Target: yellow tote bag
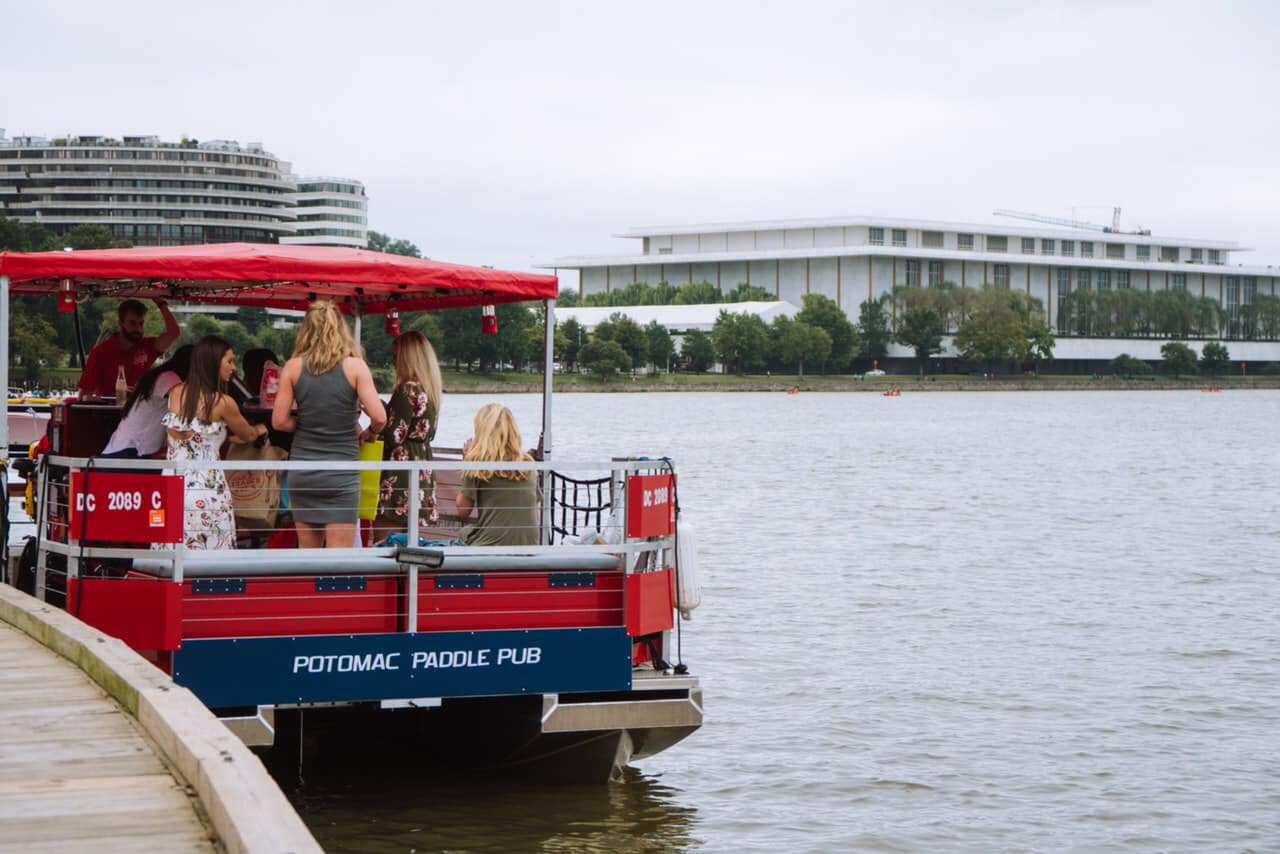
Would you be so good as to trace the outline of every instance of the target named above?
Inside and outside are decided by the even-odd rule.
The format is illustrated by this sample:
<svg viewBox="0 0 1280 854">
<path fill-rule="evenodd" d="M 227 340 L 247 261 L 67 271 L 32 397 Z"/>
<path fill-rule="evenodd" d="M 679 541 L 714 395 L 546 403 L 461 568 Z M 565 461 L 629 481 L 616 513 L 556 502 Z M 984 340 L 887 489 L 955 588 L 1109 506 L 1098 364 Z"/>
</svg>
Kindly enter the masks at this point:
<svg viewBox="0 0 1280 854">
<path fill-rule="evenodd" d="M 376 517 L 382 472 L 377 469 L 361 470 L 360 481 L 359 520 L 373 521 Z M 363 462 L 381 462 L 383 457 L 384 443 L 381 439 L 361 444 L 359 460 Z"/>
</svg>

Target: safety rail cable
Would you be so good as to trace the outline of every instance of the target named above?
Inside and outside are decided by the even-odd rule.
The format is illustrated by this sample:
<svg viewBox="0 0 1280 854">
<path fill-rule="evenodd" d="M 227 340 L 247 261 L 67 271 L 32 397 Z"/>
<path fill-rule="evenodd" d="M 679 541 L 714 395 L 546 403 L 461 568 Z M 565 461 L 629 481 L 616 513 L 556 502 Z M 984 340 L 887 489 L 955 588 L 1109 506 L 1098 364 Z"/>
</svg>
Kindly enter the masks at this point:
<svg viewBox="0 0 1280 854">
<path fill-rule="evenodd" d="M 518 463 L 484 463 L 444 460 L 388 462 L 376 461 L 234 461 L 101 459 L 50 455 L 42 459 L 37 527 L 40 573 L 49 574 L 47 555 L 62 555 L 67 561 L 66 578 L 76 578 L 90 560 L 131 559 L 137 573 L 181 583 L 187 561 L 193 578 L 292 576 L 390 575 L 407 576 L 408 626 L 417 626 L 418 584 L 420 570 L 434 576 L 467 571 L 558 571 L 633 572 L 660 566 L 659 552 L 673 548 L 674 538 L 627 539 L 620 529 L 621 542 L 565 543 L 566 532 L 578 530 L 579 522 L 560 526 L 561 544 L 517 547 L 446 545 L 432 546 L 441 553 L 445 565 L 432 571 L 397 562 L 392 548 L 323 549 L 190 550 L 179 543 L 170 548 L 125 548 L 88 543 L 85 536 L 86 514 L 81 514 L 78 534 L 69 529 L 70 476 L 75 471 L 158 473 L 217 470 L 316 471 L 407 471 L 528 470 L 542 472 L 553 487 L 547 491 L 554 497 L 560 478 L 596 493 L 587 513 L 596 515 L 597 532 L 604 527 L 604 509 L 619 502 L 604 502 L 604 490 L 625 482 L 626 476 L 667 467 L 652 460 L 614 460 L 607 464 L 557 462 L 554 470 L 548 462 Z M 421 498 L 421 479 L 408 477 L 409 524 L 416 524 Z M 58 521 L 69 541 L 61 543 L 48 537 L 54 511 L 63 513 Z M 599 472 L 603 467 L 612 473 L 606 477 L 571 479 L 562 470 Z M 234 555 L 236 566 L 212 567 L 209 561 Z M 571 498 L 575 513 L 584 508 L 580 494 Z M 301 561 L 292 567 L 283 557 L 294 555 Z M 50 499 L 50 487 L 65 499 Z M 254 554 L 251 566 L 242 561 Z M 625 489 L 620 496 L 625 507 Z"/>
</svg>

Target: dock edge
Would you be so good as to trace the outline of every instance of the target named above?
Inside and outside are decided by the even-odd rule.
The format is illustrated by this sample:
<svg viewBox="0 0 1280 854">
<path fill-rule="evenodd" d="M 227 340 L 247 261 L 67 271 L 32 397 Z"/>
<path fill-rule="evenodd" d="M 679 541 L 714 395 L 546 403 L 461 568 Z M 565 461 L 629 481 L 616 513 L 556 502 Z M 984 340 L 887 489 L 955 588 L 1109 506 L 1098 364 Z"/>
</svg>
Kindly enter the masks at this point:
<svg viewBox="0 0 1280 854">
<path fill-rule="evenodd" d="M 137 721 L 173 767 L 195 791 L 222 846 L 231 854 L 266 852 L 322 852 L 321 847 L 258 758 L 191 693 L 117 639 L 81 623 L 69 614 L 0 582 L 0 618 L 78 666 Z"/>
</svg>

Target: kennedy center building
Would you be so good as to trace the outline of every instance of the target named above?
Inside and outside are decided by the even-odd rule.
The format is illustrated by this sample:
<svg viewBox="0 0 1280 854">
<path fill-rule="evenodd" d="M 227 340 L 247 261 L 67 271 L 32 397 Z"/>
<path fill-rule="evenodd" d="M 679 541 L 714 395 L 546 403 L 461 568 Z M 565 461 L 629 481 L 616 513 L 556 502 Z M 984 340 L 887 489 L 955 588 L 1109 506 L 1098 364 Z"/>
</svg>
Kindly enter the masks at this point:
<svg viewBox="0 0 1280 854">
<path fill-rule="evenodd" d="M 706 281 L 728 291 L 743 282 L 769 291 L 779 299 L 799 306 L 805 294 L 823 294 L 836 302 L 856 321 L 861 303 L 901 288 L 937 286 L 947 281 L 968 288 L 994 287 L 1023 290 L 1043 303 L 1050 326 L 1063 335 L 1072 331 L 1061 311 L 1073 289 L 1183 289 L 1219 302 L 1227 316 L 1223 337 L 1232 338 L 1233 319 L 1259 295 L 1277 295 L 1278 270 L 1271 267 L 1238 265 L 1235 254 L 1247 250 L 1235 242 L 1198 238 L 1165 237 L 1144 232 L 1003 224 L 977 224 L 880 217 L 852 217 L 703 224 L 633 228 L 617 236 L 637 240 L 636 252 L 620 256 L 559 258 L 547 267 L 578 270 L 582 295 L 611 290 L 635 282 L 680 284 Z M 1072 345 L 1067 358 L 1100 358 L 1086 346 Z M 1259 344 L 1267 349 L 1255 358 L 1277 359 L 1276 344 Z M 1158 345 L 1151 354 L 1132 354 L 1158 358 Z"/>
</svg>

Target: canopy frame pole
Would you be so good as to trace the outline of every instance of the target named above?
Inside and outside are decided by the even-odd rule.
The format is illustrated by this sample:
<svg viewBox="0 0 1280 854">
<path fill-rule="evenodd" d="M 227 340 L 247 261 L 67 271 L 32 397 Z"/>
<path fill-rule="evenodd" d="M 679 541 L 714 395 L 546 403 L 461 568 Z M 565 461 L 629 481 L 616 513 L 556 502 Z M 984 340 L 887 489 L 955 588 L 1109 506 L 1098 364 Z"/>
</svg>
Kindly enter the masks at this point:
<svg viewBox="0 0 1280 854">
<path fill-rule="evenodd" d="M 544 326 L 544 358 L 542 434 L 540 443 L 543 461 L 550 461 L 552 454 L 552 408 L 554 368 L 555 309 L 556 299 L 545 299 Z M 552 529 L 552 509 L 551 478 L 546 477 L 543 484 L 542 519 L 544 542 L 551 545 Z"/>
<path fill-rule="evenodd" d="M 352 312 L 353 322 L 353 332 L 355 341 L 358 347 L 361 347 L 362 353 L 362 330 L 363 308 L 362 304 L 357 301 L 353 306 Z"/>
<path fill-rule="evenodd" d="M 7 396 L 9 385 L 10 310 L 10 281 L 8 276 L 0 275 L 0 373 Z M 0 465 L 8 466 L 9 457 L 9 430 L 7 416 L 0 428 Z"/>
</svg>

